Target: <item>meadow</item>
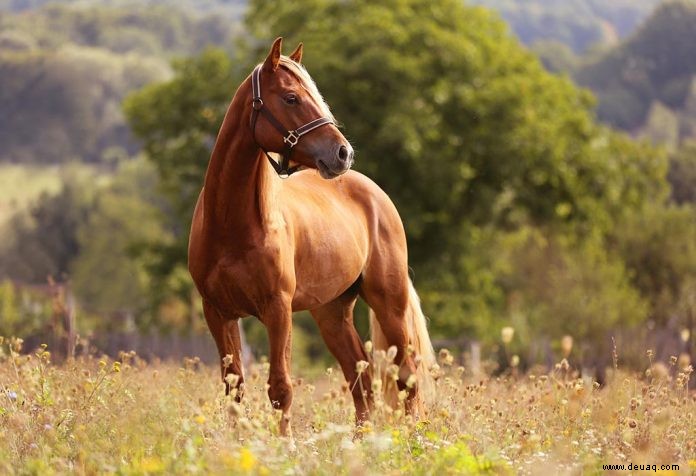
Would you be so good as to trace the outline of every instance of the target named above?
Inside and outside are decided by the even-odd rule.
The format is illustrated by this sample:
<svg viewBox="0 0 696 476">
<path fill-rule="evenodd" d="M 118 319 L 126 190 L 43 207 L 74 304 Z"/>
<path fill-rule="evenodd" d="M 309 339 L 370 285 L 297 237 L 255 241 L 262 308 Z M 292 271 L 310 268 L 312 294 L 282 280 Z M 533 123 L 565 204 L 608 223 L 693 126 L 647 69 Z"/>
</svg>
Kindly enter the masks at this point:
<svg viewBox="0 0 696 476">
<path fill-rule="evenodd" d="M 21 341 L 4 339 L 0 356 L 0 469 L 1 474 L 420 474 L 604 474 L 602 464 L 650 464 L 664 474 L 693 474 L 696 470 L 696 394 L 688 389 L 690 367 L 680 369 L 676 358 L 666 367 L 657 366 L 642 376 L 614 369 L 605 388 L 575 377 L 564 360 L 549 373 L 509 375 L 503 377 L 475 376 L 456 364 L 448 350 L 439 351 L 439 366 L 434 368 L 436 398 L 427 403 L 428 415 L 413 419 L 378 399 L 371 422 L 356 430 L 353 424 L 353 408 L 347 386 L 337 368 L 327 368 L 323 375 L 308 382 L 296 373 L 292 439 L 277 436 L 279 416 L 273 411 L 264 392 L 268 366 L 262 362 L 248 370 L 246 394 L 240 405 L 223 395 L 218 370 L 190 357 L 182 362 L 145 362 L 132 352 L 122 354 L 119 360 L 86 356 L 55 366 L 49 350 L 42 348 L 31 354 L 20 354 Z M 661 465 L 678 465 L 667 471 L 661 471 Z M 389 385 L 387 375 L 382 375 L 382 385 Z M 385 358 L 376 352 L 373 363 Z"/>
</svg>

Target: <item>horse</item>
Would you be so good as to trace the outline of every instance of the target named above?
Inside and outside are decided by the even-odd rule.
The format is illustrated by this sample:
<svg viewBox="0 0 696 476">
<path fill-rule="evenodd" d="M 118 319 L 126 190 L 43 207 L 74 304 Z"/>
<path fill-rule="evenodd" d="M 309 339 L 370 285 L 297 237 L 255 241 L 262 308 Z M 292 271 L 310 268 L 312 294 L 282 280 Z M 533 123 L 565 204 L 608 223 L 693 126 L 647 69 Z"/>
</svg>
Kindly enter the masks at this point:
<svg viewBox="0 0 696 476">
<path fill-rule="evenodd" d="M 329 108 L 302 63 L 302 43 L 288 56 L 281 55 L 282 38 L 276 39 L 264 61 L 240 85 L 230 103 L 216 139 L 192 220 L 188 254 L 189 271 L 202 298 L 204 316 L 218 348 L 226 391 L 240 401 L 244 388 L 244 371 L 242 367 L 239 318 L 255 315 L 266 327 L 270 346 L 268 396 L 273 407 L 282 411 L 279 428 L 281 435 L 291 435 L 290 418 L 293 393 L 290 375 L 292 312 L 309 309 L 330 352 L 335 356 L 352 391 L 357 426 L 368 420 L 374 402 L 370 374 L 360 370 L 357 362 L 370 360 L 353 322 L 353 309 L 360 295 L 371 309 L 371 333 L 375 348 L 396 347 L 398 390 L 406 390 L 405 410 L 417 413 L 421 400 L 421 383 L 435 359 L 420 304 L 408 273 L 406 236 L 402 222 L 392 201 L 372 180 L 352 170 L 354 151 L 338 128 Z"/>
</svg>

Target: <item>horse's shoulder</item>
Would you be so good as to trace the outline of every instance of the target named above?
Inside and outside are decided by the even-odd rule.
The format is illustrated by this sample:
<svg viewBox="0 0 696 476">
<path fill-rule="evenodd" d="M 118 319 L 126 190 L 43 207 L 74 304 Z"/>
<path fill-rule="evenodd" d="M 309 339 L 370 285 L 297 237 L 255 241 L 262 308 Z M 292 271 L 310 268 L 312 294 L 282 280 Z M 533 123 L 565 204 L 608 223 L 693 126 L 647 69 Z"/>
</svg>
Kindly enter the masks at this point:
<svg viewBox="0 0 696 476">
<path fill-rule="evenodd" d="M 351 170 L 334 179 L 324 179 L 313 171 L 307 171 L 297 176 L 298 180 L 294 182 L 287 181 L 292 190 L 293 198 L 299 198 L 307 193 L 316 194 L 323 197 L 319 202 L 332 201 L 343 206 L 349 205 L 351 203 L 367 210 L 374 210 L 380 213 L 393 208 L 392 202 L 386 193 L 369 177 L 357 171 Z"/>
</svg>

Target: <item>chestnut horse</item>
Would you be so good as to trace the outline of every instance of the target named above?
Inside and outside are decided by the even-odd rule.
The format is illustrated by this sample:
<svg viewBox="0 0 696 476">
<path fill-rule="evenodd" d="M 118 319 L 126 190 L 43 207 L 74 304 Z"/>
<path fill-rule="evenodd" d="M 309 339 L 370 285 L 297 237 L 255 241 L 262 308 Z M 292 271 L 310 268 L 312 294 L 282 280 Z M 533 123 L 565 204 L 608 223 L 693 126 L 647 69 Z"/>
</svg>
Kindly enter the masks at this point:
<svg viewBox="0 0 696 476">
<path fill-rule="evenodd" d="M 236 387 L 235 399 L 241 398 L 244 380 L 241 356 L 239 318 L 253 314 L 267 327 L 270 347 L 270 367 L 268 395 L 274 408 L 282 410 L 280 434 L 289 434 L 292 397 L 290 370 L 292 312 L 309 309 L 330 351 L 335 356 L 352 388 L 358 425 L 368 417 L 372 399 L 369 372 L 357 373 L 356 362 L 369 359 L 353 324 L 353 309 L 359 294 L 374 312 L 371 335 L 376 347 L 397 346 L 398 388 L 407 389 L 406 410 L 415 410 L 421 396 L 420 383 L 406 385 L 411 374 L 428 374 L 422 370 L 435 360 L 417 296 L 408 275 L 406 238 L 402 222 L 391 200 L 374 182 L 351 169 L 354 150 L 336 126 L 329 110 L 305 69 L 301 66 L 302 44 L 289 57 L 281 56 L 281 38 L 276 39 L 266 60 L 240 85 L 229 106 L 215 144 L 193 218 L 189 247 L 189 270 L 202 297 L 205 318 L 219 350 L 224 381 Z M 303 170 L 282 181 L 301 166 L 319 171 Z M 280 162 L 276 162 L 268 152 L 282 154 Z"/>
</svg>

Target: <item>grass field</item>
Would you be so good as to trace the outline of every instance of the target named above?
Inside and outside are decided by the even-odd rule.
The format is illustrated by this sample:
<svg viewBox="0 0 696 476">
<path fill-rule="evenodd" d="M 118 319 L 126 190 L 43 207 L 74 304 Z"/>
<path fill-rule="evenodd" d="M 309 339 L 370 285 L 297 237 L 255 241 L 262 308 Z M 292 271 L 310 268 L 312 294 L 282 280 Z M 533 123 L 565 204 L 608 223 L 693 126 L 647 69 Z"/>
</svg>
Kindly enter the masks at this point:
<svg viewBox="0 0 696 476">
<path fill-rule="evenodd" d="M 241 406 L 222 396 L 218 370 L 188 358 L 184 363 L 145 363 L 132 354 L 124 354 L 120 362 L 89 357 L 58 366 L 51 364 L 47 350 L 21 356 L 12 350 L 18 343 L 4 340 L 0 364 L 0 473 L 5 474 L 298 474 L 544 474 L 603 474 L 602 464 L 654 464 L 661 474 L 693 474 L 696 470 L 696 396 L 686 388 L 686 374 L 674 366 L 657 380 L 613 371 L 608 387 L 599 389 L 583 381 L 569 378 L 564 363 L 547 375 L 528 375 L 517 378 L 471 378 L 463 368 L 446 365 L 450 358 L 444 351 L 436 385 L 437 400 L 429 404 L 428 418 L 413 420 L 378 403 L 372 422 L 357 432 L 353 426 L 352 403 L 337 369 L 311 382 L 296 380 L 293 410 L 293 440 L 277 436 L 278 416 L 271 408 L 265 393 L 266 366 L 262 363 L 248 371 L 248 389 Z M 674 465 L 680 468 L 662 472 L 659 465 Z"/>
</svg>

